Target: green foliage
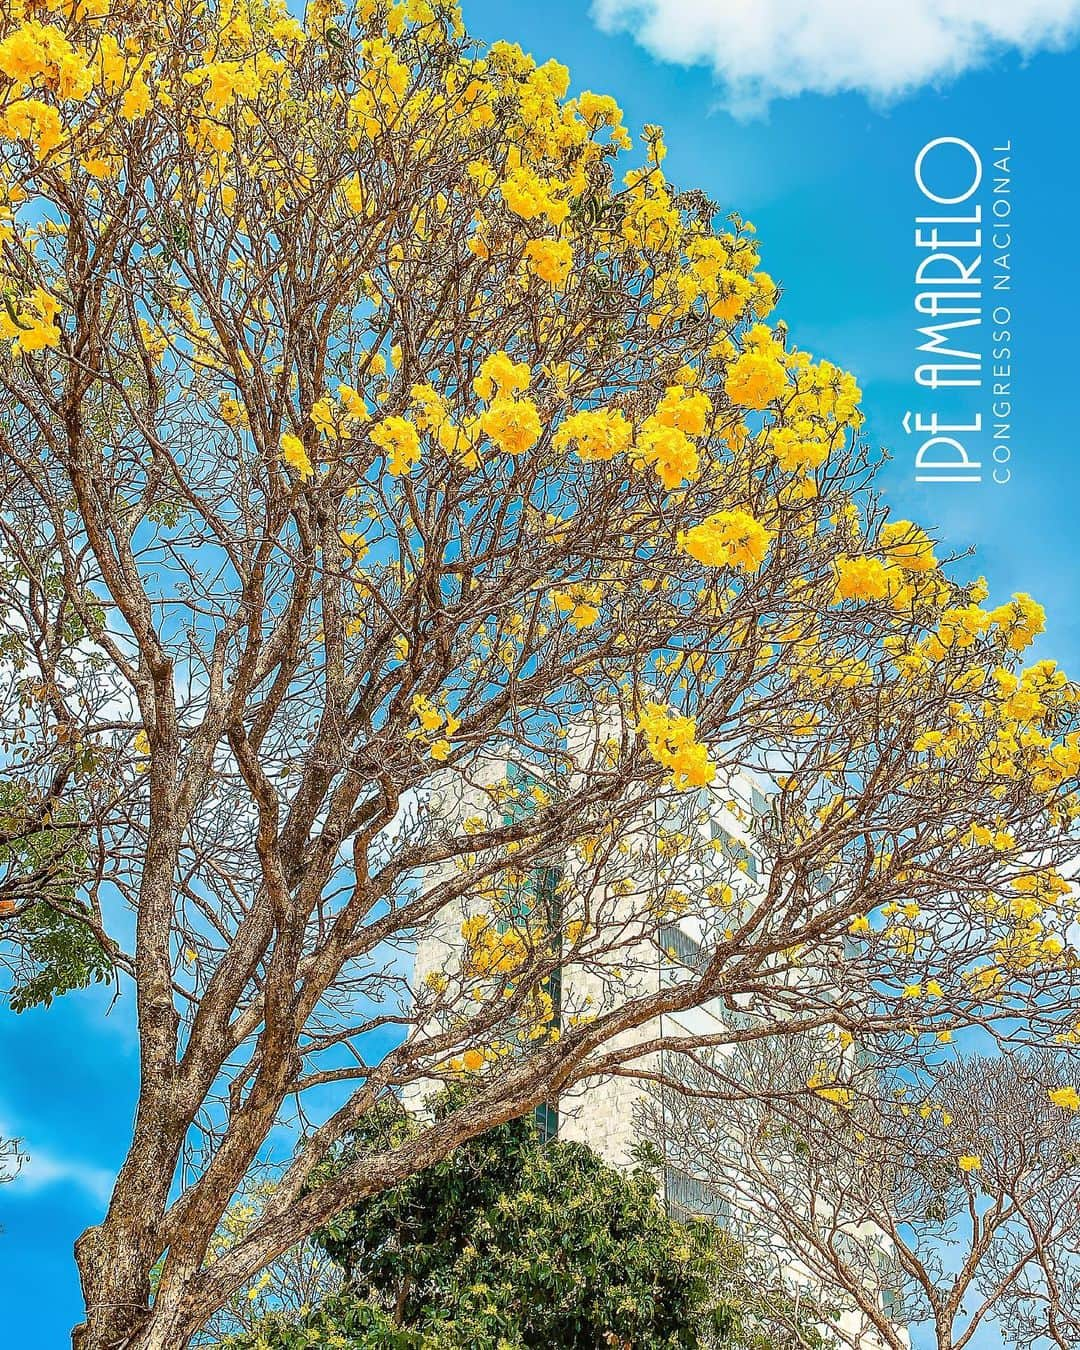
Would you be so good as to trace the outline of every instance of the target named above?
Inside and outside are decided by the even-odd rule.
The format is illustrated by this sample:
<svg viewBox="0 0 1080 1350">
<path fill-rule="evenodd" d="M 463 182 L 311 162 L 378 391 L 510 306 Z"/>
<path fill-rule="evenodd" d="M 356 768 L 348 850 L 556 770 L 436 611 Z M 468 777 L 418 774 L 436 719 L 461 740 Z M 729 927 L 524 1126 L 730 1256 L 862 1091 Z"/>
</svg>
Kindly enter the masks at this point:
<svg viewBox="0 0 1080 1350">
<path fill-rule="evenodd" d="M 43 810 L 25 784 L 13 779 L 0 785 L 0 908 L 0 962 L 10 974 L 7 992 L 10 1008 L 17 1013 L 36 1005 L 49 1005 L 56 996 L 108 979 L 113 969 L 111 961 L 87 924 L 79 918 L 77 891 L 87 863 L 72 807 L 56 805 L 42 820 Z"/>
<path fill-rule="evenodd" d="M 297 1318 L 275 1313 L 262 1320 L 257 1332 L 226 1337 L 220 1344 L 222 1350 L 325 1350 L 329 1347 L 346 1347 L 350 1350 L 425 1350 L 427 1343 L 422 1335 L 395 1327 L 389 1316 L 370 1303 L 360 1299 L 349 1289 L 328 1296 L 320 1305 Z"/>
<path fill-rule="evenodd" d="M 10 938 L 17 946 L 17 956 L 5 959 L 12 977 L 7 991 L 10 1009 L 17 1013 L 38 1005 L 49 1006 L 55 997 L 108 979 L 112 973 L 111 962 L 90 929 L 80 920 L 58 912 L 46 903 L 32 906 L 19 916 L 12 933 L 4 932 L 5 941 Z"/>
<path fill-rule="evenodd" d="M 327 1227 L 315 1233 L 314 1238 L 343 1269 L 346 1279 L 378 1296 L 391 1292 L 401 1320 L 409 1325 L 420 1318 L 430 1287 L 441 1285 L 445 1272 L 452 1269 L 478 1226 L 508 1196 L 516 1192 L 539 1145 L 533 1121 L 524 1119 L 505 1123 L 470 1140 L 441 1161 L 399 1186 L 337 1216 Z M 386 1104 L 338 1154 L 327 1171 L 337 1171 L 360 1153 L 399 1142 L 399 1136 L 414 1127 L 395 1104 Z M 439 1117 L 461 1102 L 462 1094 L 457 1089 L 439 1100 L 435 1110 Z"/>
<path fill-rule="evenodd" d="M 509 1121 L 475 1138 L 407 1182 L 340 1214 L 314 1239 L 345 1271 L 345 1288 L 296 1320 L 271 1316 L 249 1334 L 224 1342 L 235 1350 L 306 1350 L 307 1346 L 404 1347 L 425 1350 L 666 1350 L 728 1347 L 732 1350 L 774 1350 L 816 1342 L 785 1338 L 786 1308 L 769 1305 L 748 1274 L 744 1252 L 722 1230 L 709 1223 L 680 1224 L 668 1217 L 658 1199 L 652 1173 L 643 1165 L 626 1172 L 610 1167 L 582 1143 L 540 1143 L 532 1119 Z M 334 1172 L 364 1153 L 396 1141 L 415 1128 L 398 1108 L 387 1106 L 342 1149 L 325 1172 Z M 464 1100 L 458 1089 L 437 1103 L 439 1115 Z"/>
</svg>

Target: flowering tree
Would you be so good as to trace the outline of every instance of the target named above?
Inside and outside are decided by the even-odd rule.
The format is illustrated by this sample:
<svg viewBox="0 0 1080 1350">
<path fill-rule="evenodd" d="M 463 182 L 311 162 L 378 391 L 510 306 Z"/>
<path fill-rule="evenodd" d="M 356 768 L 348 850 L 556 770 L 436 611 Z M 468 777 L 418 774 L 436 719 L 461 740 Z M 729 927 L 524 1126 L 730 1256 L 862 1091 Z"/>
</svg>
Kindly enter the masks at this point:
<svg viewBox="0 0 1080 1350">
<path fill-rule="evenodd" d="M 827 1301 L 829 1290 L 849 1312 L 835 1333 L 855 1349 L 871 1340 L 890 1350 L 908 1350 L 908 1328 L 924 1324 L 936 1350 L 964 1350 L 990 1321 L 1010 1345 L 1064 1348 L 1075 1344 L 1077 1255 L 1080 1232 L 1080 1098 L 1075 1087 L 1061 1083 L 1076 1067 L 1054 1052 L 943 1060 L 885 1084 L 873 1062 L 848 1065 L 843 1095 L 827 1088 L 808 1095 L 799 1090 L 817 1071 L 813 1048 L 773 1041 L 764 1049 L 737 1053 L 713 1068 L 686 1065 L 647 1108 L 650 1130 L 664 1137 L 667 1155 L 704 1178 L 731 1201 L 737 1231 L 758 1250 L 774 1252 L 790 1284 L 808 1283 Z"/>
<path fill-rule="evenodd" d="M 331 1287 L 323 1268 L 319 1298 L 293 1267 L 260 1276 L 254 1295 L 219 1315 L 221 1350 L 303 1350 L 347 1339 L 351 1346 L 491 1350 L 509 1346 L 587 1350 L 600 1346 L 694 1350 L 828 1350 L 835 1344 L 820 1328 L 824 1312 L 804 1292 L 793 1298 L 765 1264 L 710 1221 L 680 1221 L 668 1214 L 658 1196 L 653 1153 L 646 1145 L 630 1170 L 611 1167 L 584 1143 L 542 1139 L 535 1119 L 520 1118 L 492 1127 L 400 1185 L 338 1215 L 308 1243 L 307 1265 L 318 1255 L 337 1263 L 339 1287 Z M 323 1184 L 358 1155 L 422 1127 L 395 1102 L 386 1102 L 324 1166 L 312 1184 Z M 434 1116 L 462 1103 L 464 1090 L 458 1085 L 429 1105 Z M 236 1233 L 222 1233 L 224 1246 L 235 1240 Z"/>
<path fill-rule="evenodd" d="M 336 1217 L 314 1240 L 344 1268 L 343 1290 L 299 1317 L 271 1314 L 222 1344 L 241 1350 L 261 1345 L 285 1348 L 324 1345 L 333 1331 L 348 1332 L 351 1317 L 385 1318 L 371 1344 L 396 1344 L 386 1332 L 413 1332 L 410 1346 L 485 1349 L 513 1345 L 589 1350 L 604 1343 L 642 1348 L 709 1346 L 744 1311 L 749 1321 L 764 1298 L 747 1307 L 721 1296 L 718 1287 L 736 1273 L 737 1260 L 712 1226 L 689 1229 L 668 1217 L 656 1196 L 655 1179 L 643 1168 L 627 1174 L 608 1165 L 582 1143 L 541 1143 L 534 1121 L 522 1118 L 490 1129 L 400 1186 Z M 369 1124 L 362 1138 L 350 1140 L 327 1174 L 392 1131 L 409 1132 L 400 1108 Z"/>
<path fill-rule="evenodd" d="M 0 449 L 6 753 L 20 776 L 16 843 L 62 824 L 61 883 L 7 890 L 0 924 L 17 953 L 34 905 L 74 928 L 137 1001 L 141 1086 L 132 1139 L 105 1218 L 76 1244 L 87 1309 L 76 1347 L 174 1350 L 260 1270 L 345 1206 L 396 1185 L 478 1133 L 655 1049 L 658 1017 L 714 999 L 753 1008 L 735 1038 L 837 1026 L 888 1058 L 975 1022 L 1017 1036 L 1074 1036 L 1068 886 L 1077 781 L 1076 691 L 1051 661 L 1020 665 L 1044 618 L 1026 595 L 987 607 L 985 585 L 955 580 L 916 525 L 888 519 L 874 497 L 855 380 L 762 323 L 778 298 L 746 223 L 666 181 L 658 128 L 638 156 L 610 97 L 568 93 L 568 72 L 504 44 L 478 48 L 449 4 L 315 1 L 302 24 L 279 3 L 14 3 L 0 29 L 0 238 L 3 272 Z M 467 1074 L 478 1080 L 466 1104 L 308 1190 L 310 1171 L 389 1094 Z M 778 791 L 744 829 L 764 867 L 756 884 L 693 823 L 697 798 L 748 765 L 773 771 Z M 244 1237 L 207 1263 L 221 1219 L 283 1120 L 304 1130 L 305 1145 Z M 680 980 L 639 989 L 634 974 L 659 958 L 658 924 L 675 913 L 698 921 L 704 959 Z M 408 951 L 468 906 L 462 958 L 418 990 L 408 988 Z M 433 781 L 477 803 L 465 820 L 435 808 Z M 554 860 L 556 904 L 518 903 Z M 574 1004 L 575 971 L 599 990 Z"/>
</svg>

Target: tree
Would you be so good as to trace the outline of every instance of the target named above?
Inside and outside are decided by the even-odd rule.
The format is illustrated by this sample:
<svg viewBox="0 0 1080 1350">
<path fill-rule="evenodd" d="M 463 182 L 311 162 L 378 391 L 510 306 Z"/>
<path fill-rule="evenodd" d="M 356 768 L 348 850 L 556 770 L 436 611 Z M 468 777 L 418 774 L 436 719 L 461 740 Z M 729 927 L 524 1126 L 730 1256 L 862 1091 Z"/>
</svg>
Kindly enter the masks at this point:
<svg viewBox="0 0 1080 1350">
<path fill-rule="evenodd" d="M 235 1292 L 208 1320 L 197 1339 L 197 1344 L 214 1344 L 274 1322 L 294 1328 L 311 1308 L 318 1308 L 318 1316 L 328 1328 L 332 1322 L 338 1332 L 352 1332 L 348 1316 L 333 1318 L 341 1283 L 341 1273 L 324 1249 L 309 1238 L 284 1252 L 255 1278 L 249 1287 Z M 275 1196 L 274 1168 L 266 1167 L 261 1175 L 248 1180 L 240 1196 L 230 1205 L 210 1246 L 207 1259 L 212 1264 L 246 1237 Z"/>
<path fill-rule="evenodd" d="M 411 1344 L 493 1350 L 503 1346 L 595 1350 L 602 1347 L 775 1347 L 825 1344 L 776 1289 L 753 1288 L 743 1252 L 712 1223 L 681 1224 L 668 1217 L 657 1197 L 655 1174 L 643 1165 L 628 1173 L 612 1168 L 582 1143 L 541 1142 L 533 1120 L 515 1120 L 487 1130 L 406 1183 L 337 1216 L 314 1240 L 344 1269 L 343 1290 L 299 1318 L 272 1316 L 224 1344 L 237 1350 L 268 1342 L 273 1349 L 313 1344 L 333 1333 L 357 1336 L 359 1344 Z M 324 1181 L 379 1143 L 381 1132 L 407 1134 L 418 1129 L 398 1113 L 368 1124 L 362 1138 L 349 1141 L 325 1171 Z M 464 1095 L 457 1090 L 436 1107 L 440 1115 L 461 1104 Z"/>
<path fill-rule="evenodd" d="M 610 97 L 568 93 L 568 72 L 503 43 L 478 48 L 449 4 L 315 1 L 303 25 L 277 0 L 112 7 L 91 3 L 2 19 L 0 473 L 5 676 L 34 681 L 35 699 L 4 702 L 32 800 L 47 802 L 60 746 L 80 747 L 82 779 L 61 791 L 90 861 L 77 906 L 44 892 L 38 901 L 88 931 L 138 1005 L 141 1085 L 131 1140 L 106 1216 L 76 1244 L 87 1311 L 76 1350 L 173 1350 L 269 1264 L 344 1207 L 399 1185 L 478 1133 L 659 1048 L 658 1018 L 712 999 L 753 1004 L 754 1035 L 841 1024 L 889 1057 L 974 1021 L 1033 1038 L 1072 1034 L 1071 901 L 1060 871 L 1075 854 L 1076 690 L 1052 663 L 1020 664 L 1044 617 L 1026 594 L 984 608 L 985 588 L 938 563 L 930 537 L 877 502 L 854 379 L 762 323 L 778 298 L 746 223 L 665 179 L 660 130 L 648 127 L 638 156 Z M 310 1190 L 310 1174 L 386 1097 L 466 1074 L 480 1080 L 467 1105 Z M 776 773 L 778 792 L 745 829 L 764 870 L 757 884 L 668 810 L 748 765 Z M 306 1142 L 246 1237 L 208 1265 L 210 1243 L 278 1126 L 305 1128 Z M 705 959 L 682 980 L 643 992 L 636 977 L 660 958 L 657 925 L 676 912 L 699 923 Z M 408 951 L 449 931 L 466 947 L 425 989 L 408 987 Z M 899 995 L 916 970 L 942 992 L 914 1008 Z M 550 904 L 536 904 L 535 876 L 561 870 Z M 796 962 L 821 976 L 811 993 L 788 978 Z M 71 624 L 79 660 L 53 659 Z"/>
<path fill-rule="evenodd" d="M 18 1174 L 25 1161 L 25 1154 L 21 1151 L 19 1139 L 0 1139 L 0 1184 L 12 1181 Z"/>
<path fill-rule="evenodd" d="M 1003 1340 L 1013 1345 L 1066 1347 L 1075 1343 L 1075 1262 L 1080 1226 L 1080 1098 L 1068 1079 L 1076 1064 L 1053 1052 L 946 1058 L 916 1075 L 895 1076 L 885 1091 L 872 1062 L 848 1067 L 843 1097 L 828 1087 L 809 1097 L 800 1089 L 819 1072 L 820 1058 L 795 1045 L 782 1062 L 776 1053 L 737 1055 L 719 1071 L 729 1088 L 735 1073 L 757 1090 L 722 1108 L 722 1129 L 704 1065 L 671 1086 L 675 1102 L 657 1097 L 650 1113 L 653 1131 L 662 1129 L 670 1155 L 692 1167 L 730 1197 L 740 1234 L 758 1250 L 777 1252 L 788 1269 L 828 1296 L 828 1290 L 853 1314 L 840 1326 L 856 1348 L 873 1336 L 885 1350 L 908 1350 L 907 1328 L 924 1324 L 936 1350 L 963 1350 L 994 1319 Z"/>
<path fill-rule="evenodd" d="M 8 1001 L 14 1012 L 51 1001 L 56 996 L 110 977 L 113 967 L 96 897 L 103 860 L 91 832 L 94 812 L 85 810 L 89 797 L 107 792 L 101 772 L 107 768 L 95 751 L 72 738 L 61 700 L 49 696 L 48 689 L 74 673 L 82 630 L 65 610 L 56 569 L 45 566 L 32 579 L 14 563 L 6 572 L 5 602 L 9 602 L 0 663 L 0 745 L 9 773 L 0 787 L 0 964 L 9 974 Z M 34 627 L 33 616 L 42 617 L 49 603 L 38 584 L 50 585 L 57 608 L 43 626 Z M 90 694 L 91 680 L 85 680 L 84 697 Z"/>
<path fill-rule="evenodd" d="M 26 1160 L 26 1155 L 22 1151 L 19 1139 L 8 1139 L 0 1138 L 0 1186 L 13 1181 L 18 1175 Z M 4 1229 L 0 1228 L 0 1234 Z"/>
</svg>

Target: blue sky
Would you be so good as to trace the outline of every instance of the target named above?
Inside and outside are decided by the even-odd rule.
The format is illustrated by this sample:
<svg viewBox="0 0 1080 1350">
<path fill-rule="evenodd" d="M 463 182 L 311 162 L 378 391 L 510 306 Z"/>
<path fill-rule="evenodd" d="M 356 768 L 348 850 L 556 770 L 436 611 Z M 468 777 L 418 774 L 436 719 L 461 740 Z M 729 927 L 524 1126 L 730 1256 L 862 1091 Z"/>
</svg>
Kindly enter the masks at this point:
<svg viewBox="0 0 1080 1350">
<path fill-rule="evenodd" d="M 1024 589 L 1045 603 L 1049 617 L 1042 653 L 1080 669 L 1080 625 L 1072 603 L 1074 523 L 1079 498 L 1073 394 L 1078 384 L 1072 330 L 1080 289 L 1073 243 L 1080 194 L 1075 151 L 1066 135 L 1080 74 L 1080 51 L 1074 46 L 1022 57 L 1007 46 L 967 74 L 960 69 L 972 54 L 970 35 L 952 36 L 946 51 L 940 31 L 919 29 L 924 7 L 913 3 L 895 34 L 848 33 L 841 64 L 831 73 L 812 45 L 779 73 L 793 91 L 802 85 L 841 86 L 841 93 L 801 92 L 761 107 L 760 80 L 755 87 L 756 116 L 747 118 L 746 80 L 755 74 L 751 58 L 733 72 L 743 81 L 738 118 L 727 110 L 732 96 L 710 69 L 659 60 L 626 32 L 601 31 L 582 4 L 556 0 L 510 6 L 489 0 L 465 0 L 466 21 L 478 36 L 516 40 L 541 60 L 554 56 L 570 67 L 574 87 L 615 94 L 635 132 L 647 121 L 666 127 L 668 175 L 682 186 L 700 186 L 725 209 L 736 208 L 759 227 L 764 265 L 786 288 L 781 310 L 797 344 L 855 371 L 863 387 L 869 438 L 897 454 L 882 479 L 893 513 L 935 527 L 947 550 L 977 549 L 974 567 L 987 575 L 996 601 Z M 132 1000 L 96 990 L 18 1017 L 0 1013 L 0 1135 L 19 1134 L 33 1159 L 20 1180 L 0 1189 L 0 1282 L 11 1343 L 62 1347 L 81 1307 L 70 1249 L 80 1230 L 100 1215 L 128 1133 L 137 1083 Z M 920 145 L 937 136 L 963 136 L 983 152 L 1007 139 L 1013 143 L 1014 288 L 1010 297 L 1015 353 L 1012 481 L 969 488 L 915 484 L 900 419 L 913 403 L 913 219 L 918 201 L 911 167 Z M 844 85 L 884 87 L 879 43 L 895 43 L 909 81 L 945 65 L 940 82 L 884 104 Z M 690 51 L 690 40 L 667 21 L 681 13 L 678 0 L 656 0 L 663 18 L 654 41 L 669 50 Z M 987 8 L 1002 15 L 1029 10 L 1046 21 L 1076 7 L 1051 0 L 1013 0 L 1002 10 L 995 0 Z M 820 13 L 837 23 L 837 0 L 821 0 Z M 686 1 L 685 12 L 724 9 Z M 979 1350 L 1001 1343 L 991 1332 Z M 770 14 L 801 7 L 775 3 Z"/>
</svg>

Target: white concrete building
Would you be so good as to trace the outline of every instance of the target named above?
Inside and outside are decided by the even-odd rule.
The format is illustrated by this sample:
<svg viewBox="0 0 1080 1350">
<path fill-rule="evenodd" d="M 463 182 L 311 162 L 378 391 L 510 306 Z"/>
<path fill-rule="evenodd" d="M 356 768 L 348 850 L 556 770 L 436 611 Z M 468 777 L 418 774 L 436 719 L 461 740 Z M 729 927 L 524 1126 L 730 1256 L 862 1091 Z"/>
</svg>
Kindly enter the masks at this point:
<svg viewBox="0 0 1080 1350">
<path fill-rule="evenodd" d="M 609 926 L 617 951 L 608 961 L 591 962 L 587 970 L 573 964 L 561 973 L 554 999 L 554 1018 L 561 1019 L 582 1008 L 612 1006 L 613 1001 L 654 991 L 699 969 L 708 947 L 700 918 L 691 914 L 644 921 L 640 895 L 631 895 L 626 904 L 629 920 L 613 904 L 603 908 L 601 923 Z M 742 772 L 723 785 L 695 795 L 675 794 L 658 810 L 671 812 L 679 828 L 696 830 L 715 855 L 717 874 L 736 887 L 758 888 L 769 880 L 749 841 L 748 822 L 770 809 L 767 780 Z M 632 1076 L 614 1075 L 586 1079 L 537 1112 L 544 1136 L 584 1142 L 616 1167 L 633 1166 L 647 1089 Z M 458 779 L 433 782 L 431 805 L 454 822 L 490 818 L 489 788 L 507 779 L 529 780 L 532 771 L 509 760 L 492 757 L 476 768 L 468 785 Z M 627 1050 L 626 1061 L 654 1071 L 663 1064 L 658 1054 L 633 1059 L 633 1046 L 650 1040 L 721 1034 L 737 1015 L 716 1001 L 645 1024 L 611 1046 Z M 675 1218 L 708 1217 L 725 1224 L 733 1217 L 731 1196 L 711 1179 L 669 1160 L 660 1179 L 665 1206 Z M 416 958 L 416 986 L 459 965 L 463 954 L 462 925 L 470 910 L 467 898 L 443 910 L 436 928 L 419 940 Z M 552 858 L 537 874 L 536 891 L 551 900 L 564 881 L 572 892 L 581 866 L 570 855 Z M 861 1330 L 861 1319 L 853 1313 L 842 1323 L 860 1350 L 881 1350 L 877 1335 Z M 786 1253 L 777 1264 L 794 1284 L 812 1285 L 810 1274 L 793 1253 Z M 663 861 L 652 853 L 653 876 L 641 876 L 642 892 L 659 891 Z M 405 1104 L 418 1110 L 431 1088 L 423 1083 L 412 1086 Z M 656 842 L 658 821 L 641 830 L 641 840 Z M 878 1240 L 878 1236 L 852 1226 L 852 1240 Z M 705 869 L 695 880 L 704 889 L 711 879 Z"/>
</svg>

